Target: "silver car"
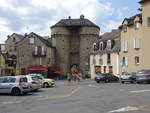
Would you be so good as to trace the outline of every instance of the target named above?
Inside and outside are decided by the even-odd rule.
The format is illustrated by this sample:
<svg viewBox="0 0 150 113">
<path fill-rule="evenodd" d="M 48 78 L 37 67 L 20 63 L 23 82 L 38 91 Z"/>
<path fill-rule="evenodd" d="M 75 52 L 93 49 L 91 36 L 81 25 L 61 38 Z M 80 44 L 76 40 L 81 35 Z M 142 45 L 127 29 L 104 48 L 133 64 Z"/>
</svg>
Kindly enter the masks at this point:
<svg viewBox="0 0 150 113">
<path fill-rule="evenodd" d="M 27 83 L 28 81 L 31 85 L 32 89 L 32 91 L 36 91 L 41 88 L 41 86 L 39 80 L 35 77 L 30 75 L 26 75 L 27 79 Z"/>
<path fill-rule="evenodd" d="M 25 94 L 31 91 L 31 84 L 27 82 L 27 78 L 24 76 L 3 76 L 5 77 L 0 77 L 0 93 L 10 93 L 14 95 L 20 95 Z"/>
</svg>

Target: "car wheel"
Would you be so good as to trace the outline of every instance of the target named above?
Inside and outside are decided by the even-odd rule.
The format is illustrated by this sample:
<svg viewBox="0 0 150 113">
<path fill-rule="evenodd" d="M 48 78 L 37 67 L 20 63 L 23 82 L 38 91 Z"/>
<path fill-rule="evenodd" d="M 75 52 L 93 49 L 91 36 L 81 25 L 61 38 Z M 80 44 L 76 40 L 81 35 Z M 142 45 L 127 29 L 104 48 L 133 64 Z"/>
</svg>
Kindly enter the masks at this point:
<svg viewBox="0 0 150 113">
<path fill-rule="evenodd" d="M 13 88 L 12 90 L 12 94 L 15 96 L 21 95 L 21 90 L 18 88 Z"/>
<path fill-rule="evenodd" d="M 124 84 L 124 81 L 121 81 L 122 84 Z"/>
<path fill-rule="evenodd" d="M 95 81 L 98 83 L 100 83 L 100 81 Z"/>
<path fill-rule="evenodd" d="M 49 86 L 49 84 L 48 83 L 44 83 L 43 86 L 44 88 L 48 88 Z"/>
<path fill-rule="evenodd" d="M 129 82 L 132 84 L 134 84 L 134 81 Z"/>
<path fill-rule="evenodd" d="M 109 83 L 110 82 L 107 78 L 105 81 L 105 83 Z"/>
</svg>

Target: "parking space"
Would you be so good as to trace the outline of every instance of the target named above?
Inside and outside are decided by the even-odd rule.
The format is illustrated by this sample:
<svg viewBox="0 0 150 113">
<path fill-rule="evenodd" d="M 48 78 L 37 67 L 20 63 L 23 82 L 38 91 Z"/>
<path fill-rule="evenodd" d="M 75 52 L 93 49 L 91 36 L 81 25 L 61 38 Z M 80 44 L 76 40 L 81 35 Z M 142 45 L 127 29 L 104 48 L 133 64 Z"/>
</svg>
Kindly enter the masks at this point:
<svg viewBox="0 0 150 113">
<path fill-rule="evenodd" d="M 97 113 L 149 113 L 150 111 L 149 106 L 150 108 L 150 101 L 149 97 L 150 95 L 150 91 L 149 84 L 132 84 L 110 83 L 102 83 L 98 84 L 94 81 L 88 80 L 83 80 L 79 85 L 75 84 L 73 85 L 69 85 L 68 86 L 67 81 L 56 81 L 56 86 L 52 88 L 43 88 L 36 92 L 32 92 L 26 95 L 22 96 L 0 95 L 0 108 L 2 113 L 31 113 L 29 112 L 36 113 L 47 113 L 47 109 L 53 112 L 54 113 L 76 113 L 80 112 L 85 113 L 92 113 L 90 112 Z M 68 109 L 65 108 L 70 108 Z"/>
</svg>

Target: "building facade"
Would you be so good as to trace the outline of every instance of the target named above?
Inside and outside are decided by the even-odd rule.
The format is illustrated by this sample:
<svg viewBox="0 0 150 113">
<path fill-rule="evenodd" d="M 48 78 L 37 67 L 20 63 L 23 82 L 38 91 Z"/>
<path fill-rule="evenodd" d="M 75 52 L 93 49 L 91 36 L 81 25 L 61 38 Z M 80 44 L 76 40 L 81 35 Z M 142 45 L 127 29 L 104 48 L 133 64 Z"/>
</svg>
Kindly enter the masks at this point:
<svg viewBox="0 0 150 113">
<path fill-rule="evenodd" d="M 4 76 L 5 74 L 5 67 L 6 69 L 5 63 L 5 59 L 2 53 L 0 53 L 0 76 Z"/>
<path fill-rule="evenodd" d="M 49 39 L 44 39 L 44 38 L 32 32 L 31 33 L 27 35 L 27 33 L 25 36 L 21 41 L 17 43 L 17 70 L 18 74 L 38 73 L 40 73 L 44 75 L 48 75 L 47 74 L 48 69 L 55 65 L 55 49 L 48 40 Z"/>
<path fill-rule="evenodd" d="M 141 69 L 150 69 L 150 59 L 149 61 L 150 55 L 148 51 L 150 50 L 150 46 L 149 44 L 150 40 L 149 35 L 150 37 L 150 12 L 149 14 L 150 6 L 150 0 L 141 0 L 139 3 L 142 5 L 141 14 L 138 14 L 132 17 L 124 19 L 121 26 L 120 25 L 121 35 L 121 55 L 120 66 L 121 64 L 120 72 L 136 72 Z"/>
<path fill-rule="evenodd" d="M 89 72 L 89 59 L 90 49 L 90 45 L 93 44 L 94 40 L 98 38 L 99 36 L 99 34 L 100 28 L 89 20 L 84 18 L 84 17 L 82 14 L 79 19 L 71 19 L 71 17 L 70 17 L 67 19 L 63 19 L 61 20 L 53 26 L 51 27 L 51 31 L 52 43 L 55 48 L 56 46 L 56 64 L 57 68 L 61 70 L 64 75 L 69 71 L 71 70 L 72 72 L 76 70 L 76 71 L 80 71 L 84 74 Z"/>
<path fill-rule="evenodd" d="M 97 73 L 112 73 L 117 76 L 118 74 L 119 76 L 119 60 L 120 44 L 120 30 L 112 30 L 112 32 L 103 34 L 100 38 L 100 39 L 94 42 L 93 45 L 91 52 L 90 59 L 90 65 L 91 79 L 94 79 Z"/>
</svg>

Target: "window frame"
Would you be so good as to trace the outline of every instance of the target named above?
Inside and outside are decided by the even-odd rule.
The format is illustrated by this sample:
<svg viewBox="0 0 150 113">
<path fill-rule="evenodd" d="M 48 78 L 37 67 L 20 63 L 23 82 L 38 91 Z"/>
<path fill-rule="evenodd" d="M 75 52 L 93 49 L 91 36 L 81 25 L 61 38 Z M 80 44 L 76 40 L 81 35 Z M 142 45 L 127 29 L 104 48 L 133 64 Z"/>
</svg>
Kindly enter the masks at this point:
<svg viewBox="0 0 150 113">
<path fill-rule="evenodd" d="M 147 17 L 147 26 L 150 27 L 150 17 Z"/>
<path fill-rule="evenodd" d="M 139 56 L 135 56 L 135 65 L 139 65 L 140 63 L 140 57 Z"/>
<path fill-rule="evenodd" d="M 29 40 L 29 44 L 35 44 L 35 38 L 34 37 L 30 37 Z"/>
</svg>

